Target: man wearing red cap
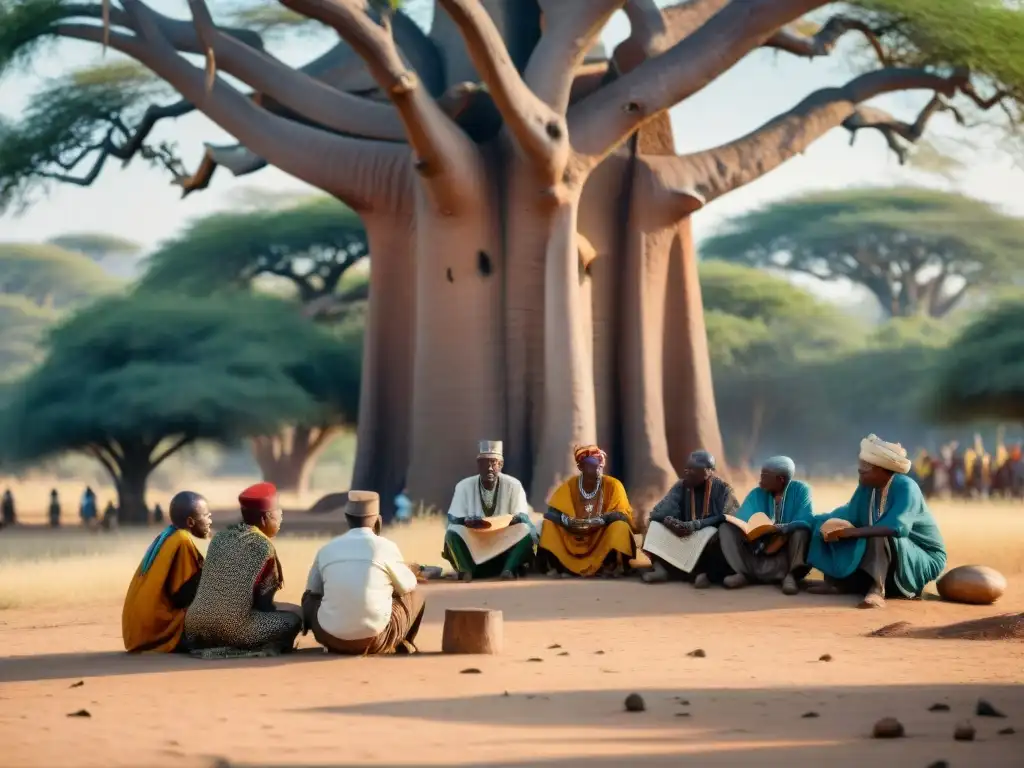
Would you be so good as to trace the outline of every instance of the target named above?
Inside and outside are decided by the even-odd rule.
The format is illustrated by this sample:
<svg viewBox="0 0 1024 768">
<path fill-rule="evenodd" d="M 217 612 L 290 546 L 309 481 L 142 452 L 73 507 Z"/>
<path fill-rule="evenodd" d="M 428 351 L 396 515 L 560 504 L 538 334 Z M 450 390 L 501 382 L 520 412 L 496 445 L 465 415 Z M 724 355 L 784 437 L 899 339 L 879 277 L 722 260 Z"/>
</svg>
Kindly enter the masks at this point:
<svg viewBox="0 0 1024 768">
<path fill-rule="evenodd" d="M 199 587 L 185 619 L 185 642 L 191 650 L 214 649 L 279 652 L 290 651 L 302 626 L 301 614 L 297 610 L 280 610 L 273 598 L 283 584 L 283 573 L 272 539 L 281 529 L 282 515 L 275 486 L 270 483 L 259 483 L 241 492 L 239 500 L 243 521 L 216 534 L 209 547 Z"/>
</svg>

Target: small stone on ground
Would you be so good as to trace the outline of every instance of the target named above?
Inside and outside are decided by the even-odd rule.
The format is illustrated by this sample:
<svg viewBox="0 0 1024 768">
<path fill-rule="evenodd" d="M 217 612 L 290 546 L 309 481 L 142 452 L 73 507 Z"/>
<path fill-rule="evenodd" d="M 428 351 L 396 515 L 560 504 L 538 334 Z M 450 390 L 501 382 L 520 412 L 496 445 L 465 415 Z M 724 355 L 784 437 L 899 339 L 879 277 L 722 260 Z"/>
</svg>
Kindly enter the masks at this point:
<svg viewBox="0 0 1024 768">
<path fill-rule="evenodd" d="M 460 674 L 482 674 L 481 670 L 478 668 L 467 668 L 460 671 Z"/>
<path fill-rule="evenodd" d="M 830 662 L 833 658 L 830 654 L 826 653 L 819 657 L 819 661 L 826 662 Z"/>
<path fill-rule="evenodd" d="M 976 733 L 975 729 L 971 722 L 966 720 L 957 723 L 954 733 L 954 739 L 958 741 L 973 741 Z"/>
<path fill-rule="evenodd" d="M 979 699 L 976 708 L 976 715 L 986 717 L 1005 718 L 1006 715 L 985 699 Z"/>
<path fill-rule="evenodd" d="M 67 717 L 75 717 L 90 718 L 91 714 L 88 710 L 82 709 L 75 712 L 67 714 Z"/>
<path fill-rule="evenodd" d="M 642 696 L 637 693 L 631 693 L 626 698 L 624 703 L 626 711 L 631 712 L 643 712 L 646 708 L 645 702 Z"/>
<path fill-rule="evenodd" d="M 943 703 L 935 703 L 928 708 L 928 711 L 933 712 L 946 712 L 950 711 L 950 705 Z"/>
<path fill-rule="evenodd" d="M 873 730 L 873 738 L 880 739 L 902 738 L 905 734 L 904 726 L 897 719 L 890 717 L 886 717 L 875 723 Z"/>
<path fill-rule="evenodd" d="M 690 657 L 701 658 L 705 658 L 707 653 L 702 649 L 699 648 L 692 651 L 687 654 Z"/>
</svg>

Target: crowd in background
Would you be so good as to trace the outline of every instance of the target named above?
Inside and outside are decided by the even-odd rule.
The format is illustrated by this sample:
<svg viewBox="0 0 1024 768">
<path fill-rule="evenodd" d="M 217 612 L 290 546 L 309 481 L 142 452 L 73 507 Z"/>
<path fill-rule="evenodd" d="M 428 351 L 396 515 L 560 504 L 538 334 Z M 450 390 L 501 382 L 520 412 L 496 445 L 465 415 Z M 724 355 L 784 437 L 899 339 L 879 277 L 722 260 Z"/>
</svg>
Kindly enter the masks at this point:
<svg viewBox="0 0 1024 768">
<path fill-rule="evenodd" d="M 941 447 L 935 455 L 923 449 L 919 451 L 912 474 L 927 498 L 946 497 L 966 499 L 986 497 L 1024 499 L 1024 460 L 1020 443 L 1008 447 L 1000 441 L 992 455 L 987 451 L 980 436 L 976 436 L 973 445 L 961 449 L 957 442 L 952 442 Z"/>
</svg>

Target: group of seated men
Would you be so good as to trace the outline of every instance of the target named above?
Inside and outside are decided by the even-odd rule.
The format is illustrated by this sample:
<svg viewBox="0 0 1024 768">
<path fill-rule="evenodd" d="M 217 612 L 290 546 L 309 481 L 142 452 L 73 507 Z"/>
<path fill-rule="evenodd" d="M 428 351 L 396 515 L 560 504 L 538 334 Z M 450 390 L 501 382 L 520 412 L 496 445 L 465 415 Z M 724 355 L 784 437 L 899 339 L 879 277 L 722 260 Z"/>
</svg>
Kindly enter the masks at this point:
<svg viewBox="0 0 1024 768">
<path fill-rule="evenodd" d="M 322 547 L 311 565 L 301 606 L 274 602 L 284 576 L 272 540 L 281 528 L 282 515 L 273 484 L 260 483 L 239 495 L 243 521 L 213 536 L 204 562 L 192 538 L 208 538 L 212 523 L 205 499 L 189 491 L 178 494 L 170 505 L 171 523 L 148 548 L 128 590 L 122 618 L 124 644 L 128 651 L 290 651 L 299 633 L 309 631 L 328 652 L 359 655 L 412 652 L 425 607 L 416 585 L 427 578 L 421 568 L 405 565 L 397 545 L 382 536 L 378 494 L 352 490 L 344 513 L 350 530 Z M 717 583 L 732 590 L 753 583 L 779 583 L 784 594 L 796 595 L 813 568 L 826 578 L 806 590 L 818 594 L 857 593 L 864 608 L 884 607 L 886 596 L 916 599 L 946 565 L 944 542 L 918 485 L 907 476 L 912 465 L 903 448 L 871 435 L 861 441 L 857 487 L 847 505 L 815 516 L 809 485 L 794 478 L 795 464 L 787 457 L 774 457 L 763 464 L 759 483 L 740 504 L 730 486 L 716 474 L 715 458 L 705 450 L 692 453 L 680 480 L 654 508 L 642 546 L 652 566 L 640 576 L 646 584 L 685 579 L 701 590 Z M 578 472 L 552 493 L 538 534 L 520 481 L 503 473 L 502 443 L 486 441 L 479 446 L 477 473 L 457 484 L 449 511 L 443 554 L 461 580 L 495 577 L 514 580 L 534 569 L 553 577 L 625 576 L 637 556 L 632 509 L 622 483 L 604 473 L 606 456 L 597 446 L 579 446 L 574 453 Z"/>
</svg>

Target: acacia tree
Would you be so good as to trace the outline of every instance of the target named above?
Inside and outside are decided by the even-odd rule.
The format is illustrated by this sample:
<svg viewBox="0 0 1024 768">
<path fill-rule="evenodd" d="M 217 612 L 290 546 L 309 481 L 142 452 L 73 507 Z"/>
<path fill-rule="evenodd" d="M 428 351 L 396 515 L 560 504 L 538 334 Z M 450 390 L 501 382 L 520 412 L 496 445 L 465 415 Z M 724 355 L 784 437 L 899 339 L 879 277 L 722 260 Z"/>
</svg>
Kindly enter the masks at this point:
<svg viewBox="0 0 1024 768">
<path fill-rule="evenodd" d="M 1020 423 L 1024 420 L 1024 300 L 1018 299 L 1001 304 L 983 313 L 965 328 L 943 353 L 932 376 L 931 406 L 934 415 L 945 421 L 961 423 L 972 420 L 996 420 Z"/>
<path fill-rule="evenodd" d="M 340 315 L 339 303 L 347 298 L 338 294 L 339 285 L 346 273 L 368 253 L 365 232 L 356 214 L 331 198 L 314 199 L 275 211 L 253 211 L 218 213 L 199 220 L 181 235 L 163 245 L 147 259 L 147 270 L 137 288 L 142 291 L 173 291 L 206 296 L 228 288 L 248 288 L 261 277 L 283 280 L 299 299 L 306 314 L 321 317 Z M 304 492 L 315 460 L 344 426 L 344 421 L 333 417 L 322 423 L 288 425 L 275 434 L 253 437 L 253 453 L 265 480 L 275 483 L 282 490 Z"/>
<path fill-rule="evenodd" d="M 363 0 L 282 0 L 282 5 L 337 32 L 344 42 L 302 69 L 286 66 L 265 50 L 258 35 L 217 26 L 203 0 L 189 0 L 190 21 L 165 18 L 138 0 L 100 6 L 60 0 L 5 0 L 4 44 L 10 54 L 51 36 L 105 43 L 142 63 L 238 140 L 244 149 L 208 154 L 206 168 L 219 161 L 240 172 L 268 162 L 339 198 L 359 213 L 367 228 L 373 261 L 355 484 L 393 494 L 406 476 L 413 496 L 444 503 L 479 438 L 500 435 L 508 445 L 507 469 L 525 480 L 537 505 L 556 480 L 573 471 L 570 446 L 575 441 L 602 441 L 641 512 L 665 491 L 687 453 L 698 446 L 721 452 L 689 216 L 705 204 L 769 172 L 834 127 L 880 130 L 894 146 L 917 139 L 931 116 L 950 109 L 953 97 L 981 108 L 1016 104 L 1023 83 L 1019 55 L 1024 46 L 1022 13 L 993 0 L 870 0 L 837 8 L 838 15 L 809 35 L 786 26 L 829 4 L 818 0 L 693 0 L 660 10 L 653 0 L 437 0 L 433 27 L 426 36 L 401 13 L 373 11 Z M 765 45 L 804 57 L 827 56 L 848 31 L 865 37 L 879 64 L 842 87 L 821 90 L 746 137 L 680 158 L 675 155 L 665 111 L 706 87 L 751 51 Z M 917 89 L 935 94 L 922 114 L 905 123 L 864 103 L 881 94 Z M 608 18 L 622 7 L 630 18 L 631 36 L 610 56 L 588 55 Z M 247 96 L 219 76 L 222 70 L 255 89 Z M 115 140 L 122 154 L 145 130 Z M 184 53 L 203 53 L 207 71 L 190 63 Z"/>
<path fill-rule="evenodd" d="M 9 462 L 25 463 L 71 451 L 91 456 L 106 469 L 116 489 L 122 522 L 141 523 L 149 519 L 144 497 L 149 477 L 170 455 L 203 439 L 229 445 L 250 436 L 273 433 L 288 423 L 330 423 L 332 419 L 353 419 L 357 409 L 359 345 L 340 343 L 335 335 L 301 317 L 289 302 L 244 296 L 181 299 L 173 294 L 134 294 L 100 301 L 68 318 L 50 334 L 44 361 L 11 389 L 0 412 L 0 451 Z"/>
<path fill-rule="evenodd" d="M 848 280 L 869 289 L 888 316 L 926 315 L 941 318 L 954 309 L 971 288 L 994 285 L 1018 273 L 1024 260 L 1024 220 L 1002 214 L 986 203 L 953 193 L 914 188 L 906 189 L 868 189 L 810 194 L 770 205 L 732 220 L 725 231 L 701 244 L 705 257 L 802 273 L 824 280 Z"/>
</svg>

